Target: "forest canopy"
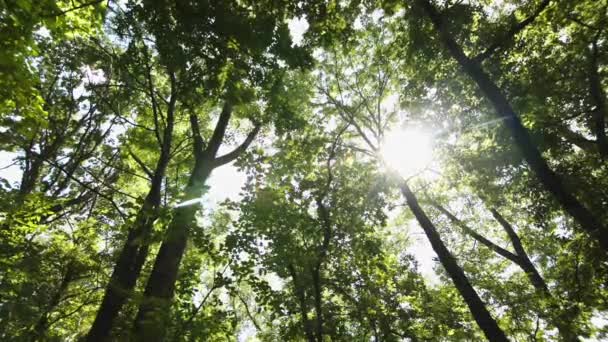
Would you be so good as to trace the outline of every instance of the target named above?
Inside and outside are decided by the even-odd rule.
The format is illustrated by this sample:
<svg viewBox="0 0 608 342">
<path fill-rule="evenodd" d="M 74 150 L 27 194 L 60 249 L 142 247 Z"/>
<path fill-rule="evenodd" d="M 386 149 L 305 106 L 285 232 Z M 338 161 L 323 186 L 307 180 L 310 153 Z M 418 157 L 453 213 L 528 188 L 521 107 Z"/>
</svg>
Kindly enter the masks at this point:
<svg viewBox="0 0 608 342">
<path fill-rule="evenodd" d="M 11 341 L 598 341 L 608 339 L 608 0 L 224 0 L 0 0 L 0 340 Z"/>
</svg>

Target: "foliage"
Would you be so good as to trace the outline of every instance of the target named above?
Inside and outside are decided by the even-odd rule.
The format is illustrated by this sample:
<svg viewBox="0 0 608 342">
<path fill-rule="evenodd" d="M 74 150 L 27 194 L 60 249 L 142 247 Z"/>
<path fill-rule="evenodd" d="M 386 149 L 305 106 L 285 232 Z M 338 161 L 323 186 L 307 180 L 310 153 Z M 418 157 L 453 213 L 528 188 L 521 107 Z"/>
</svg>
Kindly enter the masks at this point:
<svg viewBox="0 0 608 342">
<path fill-rule="evenodd" d="M 608 226 L 608 103 L 607 1 L 489 0 L 461 1 L 304 1 L 0 0 L 0 299 L 0 340 L 19 341 L 133 340 L 208 341 L 482 341 L 490 325 L 513 341 L 604 340 L 608 333 L 607 255 L 602 240 Z M 381 152 L 391 131 L 422 126 L 432 135 L 433 162 L 411 175 L 397 175 Z M 294 42 L 294 19 L 309 24 L 302 41 Z M 415 158 L 417 146 L 403 146 L 403 161 Z M 227 189 L 236 184 L 241 193 L 226 198 Z"/>
</svg>

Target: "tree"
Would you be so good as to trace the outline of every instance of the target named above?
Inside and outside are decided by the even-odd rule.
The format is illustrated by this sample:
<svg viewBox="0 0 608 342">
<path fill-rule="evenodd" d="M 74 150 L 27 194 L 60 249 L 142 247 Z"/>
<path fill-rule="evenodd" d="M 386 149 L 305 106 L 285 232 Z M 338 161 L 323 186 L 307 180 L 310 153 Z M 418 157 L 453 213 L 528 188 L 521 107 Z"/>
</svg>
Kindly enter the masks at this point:
<svg viewBox="0 0 608 342">
<path fill-rule="evenodd" d="M 52 340 L 369 341 L 570 341 L 607 338 L 606 231 L 608 224 L 608 165 L 606 161 L 606 21 L 607 1 L 352 1 L 88 1 L 40 1 L 0 1 L 0 269 L 0 339 L 42 341 Z"/>
<path fill-rule="evenodd" d="M 549 166 L 532 141 L 526 129 L 522 124 L 519 118 L 506 97 L 497 86 L 483 70 L 480 63 L 486 57 L 483 53 L 480 57 L 469 58 L 448 30 L 442 19 L 441 15 L 429 1 L 423 0 L 417 2 L 423 9 L 437 30 L 443 43 L 454 58 L 460 65 L 471 79 L 475 81 L 479 88 L 493 105 L 499 118 L 504 117 L 505 124 L 522 154 L 544 186 L 556 199 L 569 214 L 580 224 L 581 228 L 597 240 L 599 244 L 605 251 L 608 247 L 608 231 L 602 223 L 564 186 L 563 181 Z M 523 22 L 518 25 L 524 28 L 527 23 Z M 520 30 L 514 29 L 511 35 L 516 34 Z M 494 50 L 491 46 L 489 51 Z M 545 6 L 549 3 L 545 1 Z"/>
</svg>

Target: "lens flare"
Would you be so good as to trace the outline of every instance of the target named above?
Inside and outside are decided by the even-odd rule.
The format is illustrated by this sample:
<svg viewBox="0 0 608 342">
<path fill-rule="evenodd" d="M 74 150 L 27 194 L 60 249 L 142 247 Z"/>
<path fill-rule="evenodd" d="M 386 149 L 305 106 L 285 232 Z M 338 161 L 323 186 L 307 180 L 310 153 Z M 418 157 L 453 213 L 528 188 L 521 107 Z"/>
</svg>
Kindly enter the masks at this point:
<svg viewBox="0 0 608 342">
<path fill-rule="evenodd" d="M 415 127 L 408 127 L 410 128 L 396 130 L 389 132 L 384 139 L 380 151 L 381 156 L 386 165 L 397 172 L 404 177 L 409 177 L 424 170 L 432 160 L 432 142 L 431 136 L 428 132 L 421 128 Z"/>
</svg>

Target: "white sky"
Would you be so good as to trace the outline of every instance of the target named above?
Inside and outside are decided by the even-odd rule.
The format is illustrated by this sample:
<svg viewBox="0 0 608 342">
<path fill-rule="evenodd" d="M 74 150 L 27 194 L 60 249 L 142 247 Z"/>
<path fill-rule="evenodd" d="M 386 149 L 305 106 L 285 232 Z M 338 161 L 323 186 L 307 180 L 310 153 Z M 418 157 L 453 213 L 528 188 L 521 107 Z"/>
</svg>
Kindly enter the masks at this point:
<svg viewBox="0 0 608 342">
<path fill-rule="evenodd" d="M 301 45 L 303 40 L 303 36 L 307 30 L 309 26 L 309 24 L 305 18 L 293 18 L 288 21 L 288 25 L 293 42 L 296 45 Z"/>
<path fill-rule="evenodd" d="M 10 166 L 13 161 L 16 156 L 17 158 L 17 153 L 15 153 L 4 151 L 0 151 L 0 178 L 4 178 L 12 185 L 16 185 L 20 180 L 21 175 L 21 171 L 18 165 L 14 165 Z"/>
</svg>

